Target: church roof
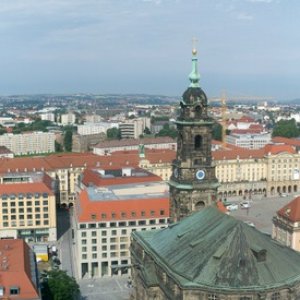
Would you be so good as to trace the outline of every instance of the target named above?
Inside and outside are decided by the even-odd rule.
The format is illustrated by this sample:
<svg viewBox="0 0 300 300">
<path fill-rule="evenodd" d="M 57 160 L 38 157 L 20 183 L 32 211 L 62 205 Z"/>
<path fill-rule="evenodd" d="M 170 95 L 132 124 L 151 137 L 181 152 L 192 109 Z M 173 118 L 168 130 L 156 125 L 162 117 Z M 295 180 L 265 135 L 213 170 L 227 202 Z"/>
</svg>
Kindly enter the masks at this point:
<svg viewBox="0 0 300 300">
<path fill-rule="evenodd" d="M 300 254 L 293 250 L 281 245 L 269 237 L 241 221 L 237 220 L 230 216 L 219 212 L 216 208 L 208 207 L 162 230 L 133 232 L 133 238 L 139 242 L 147 253 L 176 281 L 183 287 L 190 288 L 211 287 L 222 290 L 258 290 L 286 285 L 300 280 Z"/>
</svg>

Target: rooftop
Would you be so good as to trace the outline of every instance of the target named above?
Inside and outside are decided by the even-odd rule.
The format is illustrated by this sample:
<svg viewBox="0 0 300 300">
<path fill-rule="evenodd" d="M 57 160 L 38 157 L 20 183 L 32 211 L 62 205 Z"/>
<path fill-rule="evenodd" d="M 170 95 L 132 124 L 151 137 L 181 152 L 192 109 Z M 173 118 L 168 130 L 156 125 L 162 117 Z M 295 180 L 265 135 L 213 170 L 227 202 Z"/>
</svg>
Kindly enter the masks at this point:
<svg viewBox="0 0 300 300">
<path fill-rule="evenodd" d="M 134 232 L 132 236 L 154 260 L 160 266 L 183 287 L 203 288 L 208 287 L 220 290 L 261 290 L 270 289 L 300 281 L 300 254 L 293 250 L 281 245 L 256 229 L 219 211 L 215 208 L 208 207 L 184 219 L 180 222 L 161 230 Z M 151 263 L 145 266 L 145 273 L 153 274 Z"/>
</svg>

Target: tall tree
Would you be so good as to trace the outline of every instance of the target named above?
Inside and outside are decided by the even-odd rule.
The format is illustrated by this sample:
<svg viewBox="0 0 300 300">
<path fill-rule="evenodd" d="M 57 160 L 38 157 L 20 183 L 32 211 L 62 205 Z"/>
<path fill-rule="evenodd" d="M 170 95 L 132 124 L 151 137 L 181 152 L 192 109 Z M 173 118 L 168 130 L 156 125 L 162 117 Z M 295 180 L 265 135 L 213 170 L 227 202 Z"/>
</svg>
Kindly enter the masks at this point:
<svg viewBox="0 0 300 300">
<path fill-rule="evenodd" d="M 72 136 L 73 134 L 72 129 L 68 129 L 65 131 L 64 138 L 64 147 L 66 151 L 71 152 L 72 150 Z"/>
<path fill-rule="evenodd" d="M 222 141 L 222 125 L 220 123 L 216 122 L 215 122 L 212 128 L 212 133 L 213 139 L 220 141 Z"/>
<path fill-rule="evenodd" d="M 111 140 L 118 139 L 118 140 L 121 139 L 121 133 L 119 129 L 115 127 L 108 129 L 106 135 L 107 135 L 107 139 Z"/>
<path fill-rule="evenodd" d="M 168 137 L 176 138 L 178 133 L 177 134 L 177 130 L 175 128 L 171 127 L 170 126 L 167 122 L 166 125 L 165 123 L 163 127 L 157 134 L 157 136 L 170 136 Z"/>
<path fill-rule="evenodd" d="M 79 294 L 79 287 L 74 278 L 67 275 L 66 271 L 58 270 L 54 270 L 47 272 L 47 277 L 45 277 L 42 290 L 43 299 L 56 300 L 74 300 Z"/>
<path fill-rule="evenodd" d="M 290 138 L 293 137 L 298 137 L 300 134 L 300 132 L 296 122 L 295 119 L 290 119 L 292 120 L 281 120 L 275 124 L 272 135 L 273 137 L 278 136 Z"/>
</svg>

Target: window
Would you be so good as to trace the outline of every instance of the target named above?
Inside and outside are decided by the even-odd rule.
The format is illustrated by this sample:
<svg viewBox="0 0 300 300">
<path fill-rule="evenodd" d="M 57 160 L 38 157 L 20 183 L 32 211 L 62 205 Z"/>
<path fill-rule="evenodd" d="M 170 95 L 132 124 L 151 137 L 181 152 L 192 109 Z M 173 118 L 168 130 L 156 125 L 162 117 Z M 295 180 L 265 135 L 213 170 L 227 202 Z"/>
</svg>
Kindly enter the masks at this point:
<svg viewBox="0 0 300 300">
<path fill-rule="evenodd" d="M 97 246 L 92 246 L 92 251 L 97 251 Z"/>
<path fill-rule="evenodd" d="M 111 245 L 110 248 L 110 250 L 116 250 L 116 245 Z"/>
<path fill-rule="evenodd" d="M 83 246 L 85 247 L 82 247 L 82 252 L 87 252 L 87 247 Z"/>
<path fill-rule="evenodd" d="M 96 231 L 92 231 L 91 235 L 94 237 L 97 236 L 97 232 Z"/>
<path fill-rule="evenodd" d="M 81 232 L 81 237 L 86 237 L 86 232 Z"/>
<path fill-rule="evenodd" d="M 32 204 L 32 201 L 26 201 L 26 205 L 29 206 L 33 205 Z"/>
<path fill-rule="evenodd" d="M 138 225 L 146 225 L 146 221 L 144 220 L 140 220 L 142 221 L 138 221 Z"/>
<path fill-rule="evenodd" d="M 48 212 L 48 207 L 43 207 L 43 212 Z"/>
<path fill-rule="evenodd" d="M 105 245 L 103 246 L 102 247 L 102 251 L 106 251 L 107 250 L 107 246 Z"/>
<path fill-rule="evenodd" d="M 8 206 L 7 202 L 3 202 L 2 205 L 2 207 L 7 207 Z"/>
<path fill-rule="evenodd" d="M 131 217 L 136 217 L 136 212 L 132 211 L 134 212 L 131 212 Z"/>
<path fill-rule="evenodd" d="M 96 244 L 97 243 L 97 239 L 92 239 L 92 244 Z"/>
<path fill-rule="evenodd" d="M 14 208 L 13 207 L 10 211 L 11 215 L 13 213 L 16 213 L 16 209 Z"/>
<path fill-rule="evenodd" d="M 40 202 L 38 201 L 34 201 L 34 202 L 36 206 L 40 205 Z"/>
<path fill-rule="evenodd" d="M 35 212 L 40 212 L 40 208 L 39 207 L 35 207 Z"/>
<path fill-rule="evenodd" d="M 11 194 L 10 197 L 11 200 L 13 200 L 17 197 L 16 196 L 15 194 Z"/>
<path fill-rule="evenodd" d="M 18 295 L 19 293 L 19 287 L 10 287 L 10 295 Z"/>
<path fill-rule="evenodd" d="M 102 238 L 101 242 L 102 240 L 102 243 L 107 243 L 107 239 L 106 238 Z"/>
<path fill-rule="evenodd" d="M 146 214 L 146 212 L 145 211 L 141 211 L 141 215 L 143 218 Z"/>
<path fill-rule="evenodd" d="M 116 227 L 116 223 L 114 222 L 110 222 L 110 227 Z"/>
<path fill-rule="evenodd" d="M 36 199 L 40 198 L 40 193 L 35 193 L 34 195 Z"/>
<path fill-rule="evenodd" d="M 90 223 L 89 225 L 88 223 L 88 228 L 96 228 L 96 224 L 94 223 Z"/>
<path fill-rule="evenodd" d="M 88 244 L 87 243 L 87 241 L 88 240 L 85 239 L 81 240 L 81 244 L 84 245 Z"/>
<path fill-rule="evenodd" d="M 106 227 L 106 223 L 100 223 L 99 222 L 98 227 L 102 228 Z"/>
<path fill-rule="evenodd" d="M 46 205 L 47 206 L 48 205 L 48 201 L 46 200 L 44 200 L 43 203 L 44 207 Z"/>
<path fill-rule="evenodd" d="M 102 219 L 106 219 L 106 214 L 104 213 L 102 213 L 101 216 Z"/>
<path fill-rule="evenodd" d="M 97 258 L 97 253 L 92 253 L 92 258 L 95 259 Z"/>
<path fill-rule="evenodd" d="M 19 207 L 23 207 L 24 206 L 24 202 L 22 201 L 21 201 L 17 204 L 19 204 Z M 4 204 L 4 203 L 3 202 L 3 204 Z"/>
<path fill-rule="evenodd" d="M 208 298 L 206 299 L 211 300 L 219 300 L 219 297 L 215 294 L 208 294 Z"/>
<path fill-rule="evenodd" d="M 116 238 L 110 238 L 110 242 L 113 243 L 117 242 L 116 241 Z"/>
<path fill-rule="evenodd" d="M 11 207 L 15 207 L 16 205 L 16 203 L 14 202 L 12 202 L 10 203 Z"/>
<path fill-rule="evenodd" d="M 102 236 L 107 236 L 107 231 L 103 230 L 101 232 Z"/>
<path fill-rule="evenodd" d="M 121 218 L 126 218 L 126 213 L 125 212 L 121 212 Z"/>
<path fill-rule="evenodd" d="M 160 214 L 161 216 L 165 215 L 165 211 L 164 210 L 160 210 Z"/>
<path fill-rule="evenodd" d="M 280 293 L 278 292 L 276 292 L 272 294 L 271 299 L 272 300 L 279 300 L 280 298 Z"/>
<path fill-rule="evenodd" d="M 79 228 L 81 229 L 86 228 L 86 224 L 80 224 Z"/>
<path fill-rule="evenodd" d="M 40 219 L 40 214 L 36 214 L 35 217 L 36 219 Z"/>
<path fill-rule="evenodd" d="M 117 230 L 112 230 L 112 235 L 117 235 Z"/>
<path fill-rule="evenodd" d="M 48 214 L 43 214 L 44 219 L 45 218 L 48 218 L 49 217 Z"/>
<path fill-rule="evenodd" d="M 28 216 L 27 214 L 27 219 L 32 219 L 32 215 L 30 213 Z"/>
<path fill-rule="evenodd" d="M 116 217 L 116 213 L 113 212 L 111 215 L 112 219 L 115 219 Z"/>
<path fill-rule="evenodd" d="M 119 222 L 119 227 L 125 227 L 126 226 L 126 222 Z"/>
<path fill-rule="evenodd" d="M 106 258 L 107 257 L 107 253 L 102 253 L 102 258 Z"/>
<path fill-rule="evenodd" d="M 122 229 L 121 233 L 122 235 L 126 235 L 127 234 L 127 230 L 126 229 Z"/>
<path fill-rule="evenodd" d="M 151 220 L 150 219 L 149 224 L 152 225 L 156 224 L 156 220 Z"/>
<path fill-rule="evenodd" d="M 91 219 L 94 220 L 96 219 L 96 214 L 91 214 Z"/>
<path fill-rule="evenodd" d="M 154 216 L 155 215 L 155 211 L 151 210 L 150 213 L 151 216 Z"/>
<path fill-rule="evenodd" d="M 87 254 L 82 254 L 82 259 L 87 259 Z"/>
<path fill-rule="evenodd" d="M 195 150 L 200 150 L 202 146 L 202 136 L 200 135 L 196 135 L 194 141 L 194 146 Z"/>
<path fill-rule="evenodd" d="M 136 226 L 136 221 L 129 221 L 129 226 Z"/>
</svg>

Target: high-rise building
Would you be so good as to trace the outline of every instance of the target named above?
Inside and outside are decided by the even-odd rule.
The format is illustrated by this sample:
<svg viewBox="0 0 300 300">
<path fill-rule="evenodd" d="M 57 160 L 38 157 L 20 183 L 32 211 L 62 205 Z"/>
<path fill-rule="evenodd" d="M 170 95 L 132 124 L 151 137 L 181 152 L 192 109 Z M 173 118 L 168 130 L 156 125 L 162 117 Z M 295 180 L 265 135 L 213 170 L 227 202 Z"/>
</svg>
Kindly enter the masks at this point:
<svg viewBox="0 0 300 300">
<path fill-rule="evenodd" d="M 175 123 L 178 131 L 177 148 L 177 153 L 176 158 L 173 162 L 173 172 L 169 182 L 170 186 L 171 206 L 170 216 L 172 221 L 177 221 L 193 212 L 213 203 L 216 199 L 218 183 L 215 174 L 215 168 L 212 163 L 211 145 L 212 135 L 212 126 L 214 122 L 212 118 L 208 116 L 207 96 L 200 87 L 199 82 L 200 76 L 198 72 L 197 59 L 197 51 L 193 49 L 192 66 L 192 71 L 189 76 L 191 84 L 184 93 L 180 102 L 180 114 Z"/>
</svg>

